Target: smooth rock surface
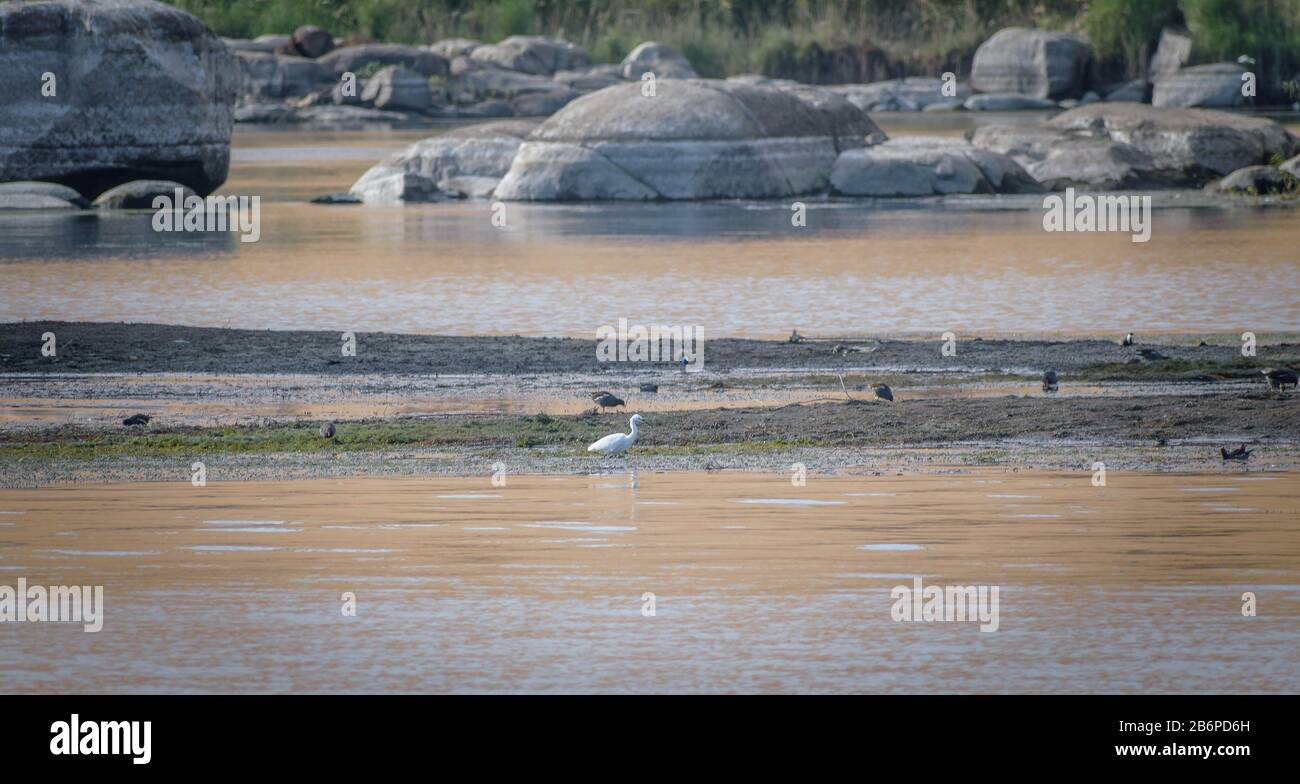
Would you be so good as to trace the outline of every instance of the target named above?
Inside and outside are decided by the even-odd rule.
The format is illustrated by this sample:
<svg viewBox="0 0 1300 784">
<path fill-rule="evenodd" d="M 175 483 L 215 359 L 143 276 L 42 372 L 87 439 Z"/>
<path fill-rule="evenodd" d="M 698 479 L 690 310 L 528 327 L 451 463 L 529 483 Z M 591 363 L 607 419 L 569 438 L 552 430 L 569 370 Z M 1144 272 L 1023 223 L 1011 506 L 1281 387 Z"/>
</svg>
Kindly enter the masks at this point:
<svg viewBox="0 0 1300 784">
<path fill-rule="evenodd" d="M 971 142 L 978 147 L 1010 155 L 1034 177 L 1053 189 L 1080 185 L 1097 189 L 1129 189 L 1195 187 L 1245 166 L 1264 163 L 1274 156 L 1292 155 L 1300 143 L 1280 125 L 1270 120 L 1201 109 L 1158 109 L 1144 104 L 1099 103 L 1066 111 L 1040 125 L 979 126 L 970 133 Z"/>
<path fill-rule="evenodd" d="M 1235 63 L 1219 63 L 1184 68 L 1160 78 L 1153 83 L 1152 105 L 1159 107 L 1195 107 L 1230 108 L 1250 104 L 1253 100 L 1242 94 L 1243 83 L 1242 76 L 1246 69 Z"/>
<path fill-rule="evenodd" d="M 331 71 L 312 59 L 289 55 L 242 51 L 237 53 L 241 76 L 240 95 L 247 102 L 303 96 L 327 87 L 336 81 Z"/>
<path fill-rule="evenodd" d="M 978 148 L 963 140 L 934 137 L 899 137 L 874 146 L 845 151 L 836 160 L 831 178 L 833 191 L 841 195 L 883 197 L 984 193 L 1039 193 L 1044 189 L 1009 156 Z"/>
<path fill-rule="evenodd" d="M 975 50 L 969 83 L 978 91 L 989 93 L 1017 93 L 1033 97 L 1058 99 L 1077 96 L 1082 93 L 1086 81 L 1089 56 L 1087 44 L 1078 36 L 1068 33 L 1018 28 L 1007 28 L 997 32 Z"/>
<path fill-rule="evenodd" d="M 572 70 L 586 66 L 588 62 L 586 52 L 580 47 L 561 40 L 537 36 L 511 36 L 496 44 L 484 44 L 473 49 L 469 54 L 470 59 L 483 63 L 518 72 L 549 77 L 559 70 Z"/>
<path fill-rule="evenodd" d="M 434 104 L 434 93 L 427 78 L 402 66 L 385 66 L 367 80 L 364 89 L 361 93 L 361 102 L 380 110 L 420 112 L 430 109 Z"/>
<path fill-rule="evenodd" d="M 175 179 L 206 195 L 224 182 L 228 172 L 233 109 L 239 82 L 239 66 L 228 48 L 194 16 L 153 0 L 64 0 L 60 2 L 0 3 L 0 180 L 37 180 L 64 183 L 89 199 L 123 182 L 148 178 Z M 42 95 L 46 72 L 54 74 L 55 95 Z"/>
<path fill-rule="evenodd" d="M 175 202 L 177 188 L 182 190 L 181 198 L 183 200 L 195 195 L 193 191 L 176 182 L 155 180 L 143 180 L 125 183 L 100 194 L 93 202 L 94 207 L 100 209 L 153 209 L 154 199 L 159 196 L 165 196 Z"/>
<path fill-rule="evenodd" d="M 658 84 L 655 96 L 644 96 L 640 83 L 621 84 L 578 98 L 539 126 L 520 150 L 495 194 L 499 199 L 538 200 L 768 198 L 825 190 L 835 158 L 844 150 L 864 146 L 867 134 L 882 134 L 872 121 L 840 96 L 810 87 L 799 91 L 727 81 L 670 79 Z"/>
<path fill-rule="evenodd" d="M 352 186 L 350 193 L 369 204 L 390 204 L 408 201 L 436 200 L 449 194 L 442 184 L 452 180 L 454 195 L 460 198 L 467 190 L 475 192 L 483 183 L 460 180 L 466 177 L 491 178 L 494 182 L 505 175 L 525 137 L 537 127 L 534 122 L 515 120 L 494 122 L 457 129 L 436 137 L 423 140 L 381 162 L 369 170 Z"/>
<path fill-rule="evenodd" d="M 0 196 L 33 195 L 46 197 L 68 202 L 74 206 L 83 208 L 89 206 L 89 202 L 74 189 L 67 186 L 55 183 L 35 181 L 17 181 L 0 183 Z"/>
</svg>

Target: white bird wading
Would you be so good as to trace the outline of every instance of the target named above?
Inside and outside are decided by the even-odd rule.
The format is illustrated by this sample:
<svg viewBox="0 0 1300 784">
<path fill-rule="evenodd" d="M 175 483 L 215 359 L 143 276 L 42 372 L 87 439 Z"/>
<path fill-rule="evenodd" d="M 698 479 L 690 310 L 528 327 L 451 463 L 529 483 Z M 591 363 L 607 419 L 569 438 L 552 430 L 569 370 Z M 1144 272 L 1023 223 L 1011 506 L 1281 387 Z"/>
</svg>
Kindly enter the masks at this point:
<svg viewBox="0 0 1300 784">
<path fill-rule="evenodd" d="M 639 414 L 635 414 L 629 419 L 630 433 L 616 433 L 605 436 L 590 445 L 587 451 L 599 453 L 603 455 L 614 455 L 625 451 L 637 441 L 639 433 L 638 424 L 644 420 Z"/>
</svg>

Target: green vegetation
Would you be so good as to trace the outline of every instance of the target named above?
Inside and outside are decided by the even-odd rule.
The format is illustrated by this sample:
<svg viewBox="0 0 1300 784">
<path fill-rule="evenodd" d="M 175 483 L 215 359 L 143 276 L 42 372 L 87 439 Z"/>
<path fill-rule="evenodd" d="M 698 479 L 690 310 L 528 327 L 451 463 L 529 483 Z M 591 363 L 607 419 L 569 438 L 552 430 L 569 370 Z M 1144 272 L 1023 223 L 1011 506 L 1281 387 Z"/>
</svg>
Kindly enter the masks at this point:
<svg viewBox="0 0 1300 784">
<path fill-rule="evenodd" d="M 750 72 L 809 79 L 830 78 L 854 68 L 875 78 L 967 68 L 974 49 L 994 31 L 1005 26 L 1039 27 L 1087 32 L 1107 73 L 1141 73 L 1164 24 L 1184 26 L 1193 34 L 1197 61 L 1232 60 L 1245 53 L 1257 59 L 1261 85 L 1284 85 L 1300 71 L 1300 0 L 689 0 L 334 0 L 174 0 L 174 4 L 198 15 L 221 35 L 239 37 L 289 32 L 302 23 L 323 26 L 339 37 L 425 44 L 450 36 L 496 41 L 513 34 L 559 35 L 585 46 L 595 62 L 618 62 L 637 42 L 661 40 L 680 49 L 704 76 L 721 76 Z"/>
<path fill-rule="evenodd" d="M 1204 382 L 1239 379 L 1259 380 L 1261 389 L 1266 389 L 1265 382 L 1260 373 L 1262 369 L 1270 367 L 1292 367 L 1300 362 L 1300 356 L 1275 356 L 1267 359 L 1239 357 L 1227 362 L 1172 359 L 1150 362 L 1135 360 L 1123 363 L 1109 363 L 1090 366 L 1076 373 L 1063 375 L 1063 381 L 1083 380 L 1088 381 L 1200 381 Z"/>
</svg>

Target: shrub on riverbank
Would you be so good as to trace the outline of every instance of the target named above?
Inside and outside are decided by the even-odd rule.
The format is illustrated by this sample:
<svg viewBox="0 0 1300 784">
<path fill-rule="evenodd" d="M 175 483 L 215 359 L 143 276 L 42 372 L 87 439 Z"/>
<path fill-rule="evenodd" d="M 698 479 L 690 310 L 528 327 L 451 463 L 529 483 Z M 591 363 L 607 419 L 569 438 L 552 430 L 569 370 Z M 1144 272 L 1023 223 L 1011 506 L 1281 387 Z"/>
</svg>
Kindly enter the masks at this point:
<svg viewBox="0 0 1300 784">
<path fill-rule="evenodd" d="M 595 62 L 617 62 L 640 40 L 661 40 L 684 52 L 701 75 L 715 77 L 750 72 L 809 79 L 829 70 L 834 74 L 856 58 L 863 79 L 967 68 L 974 49 L 995 30 L 1009 25 L 1087 31 L 1101 61 L 1114 72 L 1141 73 L 1165 24 L 1187 26 L 1195 41 L 1194 57 L 1199 61 L 1234 60 L 1243 53 L 1259 60 L 1261 82 L 1281 83 L 1300 73 L 1300 0 L 914 0 L 546 0 L 173 0 L 174 4 L 195 13 L 221 35 L 239 37 L 288 32 L 300 24 L 317 24 L 339 35 L 420 44 L 453 36 L 495 41 L 513 34 L 561 35 L 586 47 Z M 885 58 L 887 65 L 871 65 L 872 58 Z"/>
</svg>

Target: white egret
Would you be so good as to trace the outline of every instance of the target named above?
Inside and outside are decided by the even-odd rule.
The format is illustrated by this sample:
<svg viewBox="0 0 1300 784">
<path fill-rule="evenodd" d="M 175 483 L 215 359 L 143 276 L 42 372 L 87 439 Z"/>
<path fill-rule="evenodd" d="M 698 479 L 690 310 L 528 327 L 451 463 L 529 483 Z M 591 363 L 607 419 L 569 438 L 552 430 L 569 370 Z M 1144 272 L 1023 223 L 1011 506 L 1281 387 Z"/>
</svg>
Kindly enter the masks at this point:
<svg viewBox="0 0 1300 784">
<path fill-rule="evenodd" d="M 587 451 L 600 453 L 604 455 L 614 455 L 625 451 L 636 442 L 639 434 L 637 425 L 643 421 L 642 415 L 636 414 L 629 419 L 630 433 L 616 433 L 605 436 L 590 445 Z"/>
</svg>

